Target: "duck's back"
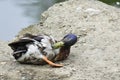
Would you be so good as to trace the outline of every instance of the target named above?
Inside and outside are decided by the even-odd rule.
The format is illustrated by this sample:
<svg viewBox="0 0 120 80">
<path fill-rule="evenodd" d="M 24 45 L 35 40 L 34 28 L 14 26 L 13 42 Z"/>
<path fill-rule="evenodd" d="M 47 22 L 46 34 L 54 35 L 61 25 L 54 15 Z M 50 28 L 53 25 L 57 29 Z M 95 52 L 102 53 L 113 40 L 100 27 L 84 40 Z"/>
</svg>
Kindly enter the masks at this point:
<svg viewBox="0 0 120 80">
<path fill-rule="evenodd" d="M 56 41 L 55 39 L 50 36 L 46 35 L 41 35 L 35 36 L 31 35 L 27 35 L 17 41 L 14 42 L 9 44 L 13 50 L 13 52 L 14 50 L 13 55 L 18 62 L 22 63 L 26 63 L 39 64 L 43 64 L 46 62 L 42 60 L 42 55 L 46 56 L 49 60 L 53 61 L 56 56 L 59 52 L 59 49 L 53 49 L 52 46 Z M 27 50 L 26 51 L 22 52 L 23 50 Z"/>
</svg>

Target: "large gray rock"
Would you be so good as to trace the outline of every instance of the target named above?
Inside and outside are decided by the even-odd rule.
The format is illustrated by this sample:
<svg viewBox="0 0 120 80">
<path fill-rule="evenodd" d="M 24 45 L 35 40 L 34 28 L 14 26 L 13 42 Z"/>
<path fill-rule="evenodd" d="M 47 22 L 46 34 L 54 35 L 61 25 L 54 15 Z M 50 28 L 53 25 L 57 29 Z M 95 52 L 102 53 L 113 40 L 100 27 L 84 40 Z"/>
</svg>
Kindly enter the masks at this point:
<svg viewBox="0 0 120 80">
<path fill-rule="evenodd" d="M 40 23 L 36 24 L 24 29 L 18 34 L 17 38 L 27 32 L 28 33 L 38 34 L 41 33 L 51 34 L 52 35 L 58 39 L 61 39 L 65 34 L 70 33 L 75 33 L 78 37 L 78 41 L 76 45 L 72 47 L 70 56 L 67 60 L 58 62 L 59 63 L 63 63 L 65 67 L 59 68 L 52 68 L 47 65 L 43 66 L 37 65 L 26 65 L 20 64 L 14 61 L 13 57 L 9 54 L 12 52 L 10 48 L 6 44 L 1 42 L 0 45 L 1 45 L 0 50 L 1 48 L 0 55 L 0 79 L 7 80 L 119 80 L 120 78 L 120 9 L 107 5 L 98 1 L 92 0 L 70 0 L 65 2 L 57 4 L 56 4 L 52 7 L 42 14 L 42 19 Z"/>
</svg>

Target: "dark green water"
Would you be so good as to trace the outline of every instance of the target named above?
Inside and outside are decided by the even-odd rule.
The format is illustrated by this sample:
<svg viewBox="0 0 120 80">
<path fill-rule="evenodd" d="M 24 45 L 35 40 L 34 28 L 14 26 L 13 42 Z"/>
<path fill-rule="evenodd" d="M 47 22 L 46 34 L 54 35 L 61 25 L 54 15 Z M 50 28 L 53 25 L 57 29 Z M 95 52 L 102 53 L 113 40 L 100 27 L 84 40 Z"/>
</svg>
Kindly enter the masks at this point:
<svg viewBox="0 0 120 80">
<path fill-rule="evenodd" d="M 120 8 L 120 0 L 98 0 L 101 1 L 107 4 Z"/>
<path fill-rule="evenodd" d="M 40 21 L 40 17 L 41 13 L 42 13 L 50 7 L 56 3 L 63 1 L 66 1 L 64 0 L 0 0 L 0 40 L 10 40 L 15 37 L 15 36 L 22 28 L 26 28 L 24 27 L 31 25 L 29 24 L 34 24 L 39 22 Z M 117 6 L 115 7 L 120 7 L 120 0 L 99 0 L 102 1 L 110 5 Z"/>
</svg>

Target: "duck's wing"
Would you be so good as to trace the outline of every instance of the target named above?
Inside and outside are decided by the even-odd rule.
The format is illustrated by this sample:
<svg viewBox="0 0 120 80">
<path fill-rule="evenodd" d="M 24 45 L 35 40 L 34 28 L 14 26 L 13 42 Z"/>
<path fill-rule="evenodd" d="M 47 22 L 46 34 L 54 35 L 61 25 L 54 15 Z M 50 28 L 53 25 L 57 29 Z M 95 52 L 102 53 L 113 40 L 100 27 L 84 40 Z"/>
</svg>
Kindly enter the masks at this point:
<svg viewBox="0 0 120 80">
<path fill-rule="evenodd" d="M 25 36 L 23 37 L 28 37 L 35 40 L 39 42 L 41 42 L 41 39 L 43 39 L 43 35 L 39 34 L 40 35 L 34 35 L 27 33 L 23 35 Z"/>
<path fill-rule="evenodd" d="M 21 47 L 19 46 L 25 47 L 26 44 L 33 42 L 33 40 L 29 39 L 20 39 L 20 40 L 7 44 L 14 50 L 15 50 L 19 47 Z"/>
</svg>

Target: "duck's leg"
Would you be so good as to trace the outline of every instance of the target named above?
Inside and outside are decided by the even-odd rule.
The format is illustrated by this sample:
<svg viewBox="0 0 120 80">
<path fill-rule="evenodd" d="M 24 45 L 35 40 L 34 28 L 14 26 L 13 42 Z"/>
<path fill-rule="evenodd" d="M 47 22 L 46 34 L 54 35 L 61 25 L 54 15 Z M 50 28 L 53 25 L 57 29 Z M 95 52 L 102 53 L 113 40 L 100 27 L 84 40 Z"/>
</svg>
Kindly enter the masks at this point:
<svg viewBox="0 0 120 80">
<path fill-rule="evenodd" d="M 43 60 L 45 61 L 50 65 L 54 67 L 62 67 L 64 65 L 60 64 L 56 64 L 49 60 L 48 60 L 46 56 L 43 56 Z"/>
</svg>

